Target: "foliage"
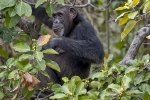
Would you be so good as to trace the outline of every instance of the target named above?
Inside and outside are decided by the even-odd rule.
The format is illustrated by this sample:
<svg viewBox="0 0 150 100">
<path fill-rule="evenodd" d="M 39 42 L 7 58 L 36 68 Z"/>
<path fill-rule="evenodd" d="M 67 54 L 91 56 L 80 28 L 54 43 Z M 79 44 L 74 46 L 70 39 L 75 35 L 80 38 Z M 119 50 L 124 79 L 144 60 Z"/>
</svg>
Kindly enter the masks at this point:
<svg viewBox="0 0 150 100">
<path fill-rule="evenodd" d="M 50 97 L 50 99 L 65 100 L 142 100 L 150 100 L 148 99 L 150 96 L 150 73 L 148 69 L 147 70 L 147 65 L 149 61 L 150 56 L 149 55 L 145 55 L 142 59 L 135 59 L 132 66 L 123 66 L 116 64 L 112 64 L 111 66 L 104 66 L 102 70 L 98 70 L 100 71 L 94 73 L 91 78 L 81 80 L 79 77 L 75 76 L 73 77 L 69 80 L 66 78 L 63 79 L 65 83 L 61 86 L 58 84 L 53 85 L 52 88 L 55 94 L 54 96 Z M 105 63 L 108 63 L 109 59 L 113 57 L 110 56 L 109 58 L 105 59 Z M 106 67 L 108 68 L 106 69 L 105 67 Z"/>
<path fill-rule="evenodd" d="M 39 80 L 34 77 L 35 75 L 36 76 L 38 72 L 40 72 L 44 75 L 48 77 L 50 76 L 44 71 L 46 67 L 46 65 L 58 71 L 60 71 L 59 67 L 58 66 L 54 61 L 48 60 L 43 60 L 43 53 L 56 54 L 53 49 L 43 50 L 48 52 L 45 52 L 41 51 L 41 47 L 39 46 L 38 45 L 36 40 L 34 38 L 33 41 L 31 48 L 27 43 L 23 42 L 16 43 L 13 47 L 15 51 L 20 52 L 20 54 L 19 54 L 14 57 L 10 58 L 6 61 L 6 65 L 4 65 L 0 66 L 0 70 L 1 70 L 0 74 L 0 78 L 1 82 L 0 81 L 1 92 L 0 90 L 1 94 L 0 97 L 1 99 L 9 96 L 9 98 L 11 97 L 10 93 L 10 92 L 16 94 L 15 95 L 13 98 L 15 99 L 17 96 L 18 95 L 23 96 L 23 94 L 26 98 L 30 98 L 31 97 L 33 92 L 33 87 L 34 89 L 35 85 L 39 83 Z M 22 91 L 21 94 L 19 94 L 19 91 Z M 25 91 L 27 92 L 22 92 Z M 7 91 L 11 91 L 9 92 Z M 21 54 L 22 53 L 24 54 Z"/>
<path fill-rule="evenodd" d="M 124 6 L 119 7 L 114 10 L 118 11 L 122 11 L 122 14 L 121 14 L 117 17 L 115 21 L 119 20 L 119 24 L 120 26 L 125 24 L 126 23 L 127 23 L 122 33 L 121 34 L 121 40 L 123 40 L 129 32 L 133 29 L 136 24 L 138 24 L 139 21 L 143 20 L 143 18 L 142 14 L 144 15 L 145 13 L 145 15 L 149 13 L 150 9 L 150 2 L 149 0 L 145 0 L 143 4 L 139 7 L 138 7 L 139 5 L 138 4 L 143 0 L 129 0 L 123 4 L 125 5 Z"/>
<path fill-rule="evenodd" d="M 0 66 L 0 99 L 8 99 L 12 98 L 12 100 L 17 98 L 24 99 L 29 99 L 32 95 L 39 81 L 36 77 L 38 72 L 40 72 L 47 77 L 51 77 L 44 71 L 46 66 L 46 65 L 59 72 L 60 70 L 59 66 L 55 62 L 48 59 L 44 59 L 43 56 L 45 54 L 59 54 L 52 49 L 41 50 L 41 46 L 47 42 L 50 37 L 46 36 L 48 38 L 41 38 L 41 40 L 32 40 L 32 43 L 29 43 L 29 38 L 20 31 L 16 26 L 22 17 L 31 17 L 32 11 L 30 5 L 22 0 L 0 0 L 0 10 L 4 15 L 6 17 L 1 20 L 0 29 L 0 38 L 6 43 L 10 43 L 14 44 L 12 50 L 15 50 L 15 54 L 9 54 L 10 50 L 6 51 L 2 48 L 0 48 L 0 55 L 6 59 L 5 64 Z M 120 100 L 149 100 L 150 96 L 150 73 L 148 69 L 149 67 L 147 64 L 150 58 L 149 55 L 144 55 L 142 59 L 135 59 L 132 66 L 122 66 L 114 63 L 115 59 L 120 59 L 123 54 L 117 58 L 115 53 L 115 57 L 111 57 L 113 56 L 108 54 L 104 61 L 103 67 L 95 72 L 90 79 L 81 79 L 77 76 L 75 76 L 70 79 L 63 77 L 64 85 L 55 84 L 51 87 L 54 92 L 54 96 L 51 96 L 50 99 L 67 100 L 111 100 L 109 99 Z M 123 40 L 127 35 L 144 17 L 141 16 L 144 14 L 148 14 L 150 10 L 150 0 L 145 0 L 143 3 L 142 0 L 126 0 L 123 6 L 121 6 L 115 9 L 118 13 L 122 12 L 116 19 L 119 23 L 120 26 L 126 25 L 121 35 L 121 40 Z M 56 7 L 55 3 L 64 5 L 64 0 L 37 0 L 35 7 L 39 7 L 42 3 L 46 5 L 46 11 L 51 18 L 52 13 Z M 90 11 L 91 13 L 98 12 L 94 15 L 103 16 L 98 18 L 97 17 L 95 22 L 93 22 L 100 30 L 99 34 L 106 31 L 104 25 L 104 19 L 105 15 L 95 9 Z M 125 41 L 120 42 L 120 41 L 116 44 L 116 48 L 120 50 L 120 52 L 125 51 L 125 47 L 126 43 Z M 110 12 L 114 8 L 119 4 L 121 5 L 122 1 L 114 0 L 112 3 Z M 90 0 L 99 6 L 103 5 L 105 2 L 105 0 Z M 116 31 L 121 28 L 116 28 L 112 29 L 112 33 L 118 33 L 121 31 Z M 110 65 L 110 61 L 111 59 L 114 64 Z M 112 41 L 117 40 L 115 35 L 115 39 Z M 94 23 L 99 23 L 98 25 Z M 140 4 L 140 8 L 138 7 Z M 113 25 L 115 24 L 109 23 Z"/>
</svg>

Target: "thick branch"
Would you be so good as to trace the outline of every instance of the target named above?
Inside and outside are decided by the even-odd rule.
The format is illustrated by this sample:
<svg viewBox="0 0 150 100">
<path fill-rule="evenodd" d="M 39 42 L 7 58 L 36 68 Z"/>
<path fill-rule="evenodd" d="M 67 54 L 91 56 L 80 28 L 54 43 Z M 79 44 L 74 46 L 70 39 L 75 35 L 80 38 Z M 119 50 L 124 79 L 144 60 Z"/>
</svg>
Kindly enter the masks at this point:
<svg viewBox="0 0 150 100">
<path fill-rule="evenodd" d="M 146 36 L 150 35 L 150 25 L 143 27 L 136 33 L 136 34 L 133 41 L 132 42 L 128 50 L 126 55 L 125 56 L 122 61 L 118 62 L 121 64 L 126 65 L 131 65 L 131 61 L 134 59 L 138 52 L 139 48 L 143 42 L 146 37 Z"/>
<path fill-rule="evenodd" d="M 17 25 L 19 27 L 33 39 L 37 39 L 40 35 L 40 31 L 42 23 L 37 19 L 35 17 L 34 21 L 30 21 L 24 18 L 23 17 Z"/>
</svg>

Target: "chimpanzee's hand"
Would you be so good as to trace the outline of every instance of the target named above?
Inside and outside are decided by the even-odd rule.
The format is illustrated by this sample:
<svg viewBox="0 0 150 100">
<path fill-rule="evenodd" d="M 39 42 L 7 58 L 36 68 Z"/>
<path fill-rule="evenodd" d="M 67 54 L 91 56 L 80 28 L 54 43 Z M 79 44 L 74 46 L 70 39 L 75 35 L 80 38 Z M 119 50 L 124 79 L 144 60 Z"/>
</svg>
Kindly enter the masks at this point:
<svg viewBox="0 0 150 100">
<path fill-rule="evenodd" d="M 48 40 L 48 43 L 43 46 L 43 49 L 53 48 L 54 49 L 58 46 L 59 42 L 61 39 L 59 38 L 52 38 L 52 40 L 51 38 L 49 42 Z"/>
</svg>

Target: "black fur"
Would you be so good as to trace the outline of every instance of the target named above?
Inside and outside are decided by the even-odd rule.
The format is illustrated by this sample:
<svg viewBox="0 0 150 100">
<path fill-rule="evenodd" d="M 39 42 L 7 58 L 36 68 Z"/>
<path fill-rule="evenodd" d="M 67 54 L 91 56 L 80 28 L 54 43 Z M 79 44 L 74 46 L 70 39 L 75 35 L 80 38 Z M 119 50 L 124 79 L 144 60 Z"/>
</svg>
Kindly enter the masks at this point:
<svg viewBox="0 0 150 100">
<path fill-rule="evenodd" d="M 56 55 L 45 55 L 45 57 L 50 59 L 58 63 L 60 67 L 61 71 L 62 72 L 58 72 L 48 67 L 47 66 L 46 71 L 50 76 L 51 78 L 49 79 L 41 74 L 38 75 L 41 82 L 39 86 L 41 87 L 45 87 L 47 84 L 47 83 L 51 81 L 55 83 L 63 84 L 61 78 L 65 76 L 69 78 L 76 75 L 76 76 L 80 76 L 82 78 L 87 78 L 89 74 L 91 63 L 101 63 L 103 60 L 104 56 L 104 52 L 103 47 L 100 41 L 96 35 L 94 30 L 92 26 L 81 17 L 76 8 L 72 7 L 77 11 L 77 15 L 76 16 L 73 20 L 73 22 L 70 28 L 68 29 L 69 31 L 63 34 L 65 35 L 61 36 L 60 36 L 56 38 L 52 38 L 48 43 L 48 44 L 44 46 L 45 48 L 46 49 L 51 47 L 55 49 L 55 50 L 59 52 L 60 49 L 64 51 L 65 52 L 60 52 L 60 54 Z M 45 24 L 51 28 L 52 28 L 52 19 L 48 17 L 48 16 L 45 11 L 45 8 L 41 7 L 39 7 L 36 9 L 33 7 L 32 6 L 33 14 L 34 16 L 38 18 Z M 65 6 L 67 7 L 62 6 L 64 7 L 59 8 L 60 11 L 60 9 L 65 10 L 63 9 L 68 10 L 70 7 Z M 66 20 L 63 22 L 67 23 L 69 19 L 67 17 Z M 68 13 L 64 13 L 69 15 L 69 11 Z"/>
</svg>

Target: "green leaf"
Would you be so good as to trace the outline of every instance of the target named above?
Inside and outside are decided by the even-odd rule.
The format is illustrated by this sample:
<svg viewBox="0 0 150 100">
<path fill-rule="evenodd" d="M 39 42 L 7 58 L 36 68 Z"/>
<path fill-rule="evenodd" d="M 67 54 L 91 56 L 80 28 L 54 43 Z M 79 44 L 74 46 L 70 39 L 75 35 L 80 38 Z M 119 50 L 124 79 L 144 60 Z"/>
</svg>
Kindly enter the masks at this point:
<svg viewBox="0 0 150 100">
<path fill-rule="evenodd" d="M 15 11 L 14 7 L 13 7 L 9 8 L 9 9 L 8 13 L 10 17 L 14 17 L 16 15 L 16 11 Z"/>
<path fill-rule="evenodd" d="M 94 73 L 92 77 L 92 79 L 99 78 L 105 77 L 104 76 L 104 72 L 96 72 L 98 73 Z"/>
<path fill-rule="evenodd" d="M 144 6 L 143 13 L 145 13 L 149 11 L 150 9 L 150 1 L 146 2 L 146 4 Z"/>
<path fill-rule="evenodd" d="M 125 74 L 135 71 L 139 70 L 140 69 L 134 66 L 130 66 L 132 67 L 127 67 L 125 71 Z"/>
<path fill-rule="evenodd" d="M 145 92 L 143 95 L 144 100 L 150 100 L 150 94 L 149 96 L 148 92 Z"/>
<path fill-rule="evenodd" d="M 65 83 L 69 81 L 70 80 L 66 77 L 63 77 L 62 79 L 64 82 Z"/>
<path fill-rule="evenodd" d="M 20 21 L 21 17 L 17 15 L 16 15 L 12 17 L 11 17 L 10 21 L 8 25 L 8 28 L 12 28 L 12 27 L 16 26 L 16 24 Z"/>
<path fill-rule="evenodd" d="M 43 56 L 44 57 L 42 52 L 36 51 L 35 54 L 35 58 L 39 60 L 40 61 L 42 61 Z"/>
<path fill-rule="evenodd" d="M 37 2 L 35 6 L 36 9 L 39 5 L 40 5 L 47 1 L 48 0 L 37 0 Z"/>
<path fill-rule="evenodd" d="M 48 78 L 52 77 L 50 76 L 49 75 L 46 71 L 45 71 L 40 71 L 41 73 L 42 74 Z"/>
<path fill-rule="evenodd" d="M 71 93 L 74 93 L 76 86 L 75 82 L 75 78 L 71 78 L 71 80 L 69 82 L 68 87 Z"/>
<path fill-rule="evenodd" d="M 132 12 L 128 14 L 128 18 L 130 19 L 134 19 L 135 17 L 138 13 L 138 11 L 134 11 L 136 12 Z"/>
<path fill-rule="evenodd" d="M 21 42 L 16 44 L 12 47 L 16 50 L 14 51 L 22 52 L 26 52 L 30 51 L 30 48 L 28 44 L 24 42 Z"/>
<path fill-rule="evenodd" d="M 59 94 L 55 94 L 55 95 L 50 97 L 50 99 L 59 99 L 65 97 L 65 94 L 61 93 L 57 93 Z"/>
<path fill-rule="evenodd" d="M 13 70 L 13 71 L 9 73 L 8 78 L 9 79 L 16 78 L 16 73 L 18 76 L 17 72 L 18 74 L 18 70 Z"/>
<path fill-rule="evenodd" d="M 130 78 L 127 76 L 125 74 L 122 80 L 122 86 L 126 88 L 125 89 L 129 88 L 130 82 L 132 81 L 131 78 Z"/>
<path fill-rule="evenodd" d="M 32 11 L 31 6 L 28 4 L 22 1 L 21 1 L 17 3 L 15 7 L 15 9 L 16 13 L 20 16 L 24 15 L 29 17 L 30 15 L 31 17 Z"/>
<path fill-rule="evenodd" d="M 112 91 L 116 92 L 118 95 L 120 92 L 121 87 L 117 84 L 111 84 L 107 87 L 113 90 Z"/>
<path fill-rule="evenodd" d="M 19 61 L 22 61 L 30 58 L 32 55 L 28 54 L 23 54 L 19 57 Z"/>
<path fill-rule="evenodd" d="M 41 51 L 46 54 L 58 54 L 58 52 L 57 52 L 53 49 L 48 49 Z"/>
<path fill-rule="evenodd" d="M 64 5 L 64 0 L 56 0 L 56 2 L 58 2 L 60 4 Z"/>
<path fill-rule="evenodd" d="M 65 93 L 66 94 L 71 93 L 69 90 L 69 88 L 67 84 L 66 84 L 61 87 L 61 91 Z"/>
<path fill-rule="evenodd" d="M 148 92 L 149 96 L 150 94 L 150 85 L 145 83 L 146 84 L 142 84 L 139 88 L 142 92 Z"/>
<path fill-rule="evenodd" d="M 52 14 L 55 9 L 55 5 L 53 4 L 49 4 L 51 3 L 47 4 L 46 8 L 46 12 L 50 18 L 51 16 L 52 18 Z"/>
<path fill-rule="evenodd" d="M 0 10 L 1 10 L 7 7 L 11 7 L 15 5 L 17 0 L 0 0 Z"/>
<path fill-rule="evenodd" d="M 94 92 L 96 91 L 88 91 L 87 93 L 89 98 L 91 99 L 89 100 L 98 100 L 98 97 L 96 93 Z"/>
<path fill-rule="evenodd" d="M 140 84 L 143 80 L 144 76 L 144 75 L 141 71 L 141 73 L 137 74 L 133 80 L 134 80 L 134 85 Z"/>
<path fill-rule="evenodd" d="M 45 59 L 46 63 L 47 66 L 59 72 L 60 72 L 60 68 L 58 64 L 55 62 L 49 59 Z"/>
<path fill-rule="evenodd" d="M 77 84 L 75 91 L 75 95 L 79 95 L 86 94 L 87 91 L 84 86 L 84 82 L 81 82 Z"/>
<path fill-rule="evenodd" d="M 30 17 L 32 13 L 32 9 L 30 5 L 26 3 L 24 3 L 24 14 L 25 16 Z"/>
<path fill-rule="evenodd" d="M 133 29 L 137 22 L 134 20 L 130 20 L 126 25 L 122 33 L 121 34 L 121 40 L 123 40 L 128 33 Z"/>
<path fill-rule="evenodd" d="M 90 84 L 92 88 L 98 88 L 99 89 L 101 85 L 101 83 L 97 81 L 92 81 Z"/>
<path fill-rule="evenodd" d="M 2 89 L 0 89 L 0 99 L 3 99 L 5 95 Z"/>
<path fill-rule="evenodd" d="M 36 60 L 35 63 L 35 67 L 36 67 L 40 70 L 44 71 L 46 67 L 45 61 L 44 60 L 40 61 Z"/>
<path fill-rule="evenodd" d="M 4 71 L 0 73 L 0 78 L 5 77 L 7 75 L 7 71 Z"/>
<path fill-rule="evenodd" d="M 23 71 L 27 72 L 31 70 L 32 69 L 32 65 L 29 63 L 25 65 L 23 69 Z"/>
<path fill-rule="evenodd" d="M 114 10 L 116 11 L 128 9 L 124 7 L 119 7 Z"/>
<path fill-rule="evenodd" d="M 0 38 L 1 38 L 5 41 L 3 42 L 7 42 L 10 43 L 14 38 L 15 40 L 15 38 L 18 34 L 14 29 L 14 28 L 9 29 L 0 24 Z"/>
<path fill-rule="evenodd" d="M 79 96 L 78 100 L 88 100 L 90 99 L 86 96 Z"/>
<path fill-rule="evenodd" d="M 127 13 L 123 18 L 120 18 L 119 22 L 119 26 L 123 25 L 124 24 L 129 20 L 128 15 Z"/>
<path fill-rule="evenodd" d="M 133 95 L 137 94 L 138 95 L 144 93 L 138 90 L 130 90 L 125 92 L 127 93 L 125 94 L 129 95 Z"/>
<path fill-rule="evenodd" d="M 143 81 L 148 81 L 150 78 L 150 72 L 148 72 L 148 74 L 147 72 Z"/>
<path fill-rule="evenodd" d="M 13 63 L 15 59 L 14 58 L 10 58 L 6 61 L 6 65 L 9 66 Z"/>
<path fill-rule="evenodd" d="M 61 85 L 59 84 L 54 84 L 51 89 L 53 91 L 57 92 L 61 92 L 62 90 Z"/>
</svg>

